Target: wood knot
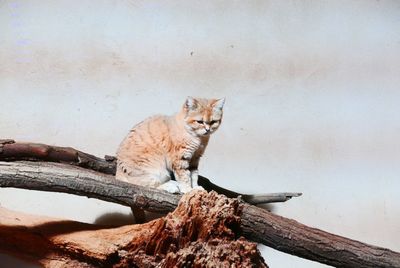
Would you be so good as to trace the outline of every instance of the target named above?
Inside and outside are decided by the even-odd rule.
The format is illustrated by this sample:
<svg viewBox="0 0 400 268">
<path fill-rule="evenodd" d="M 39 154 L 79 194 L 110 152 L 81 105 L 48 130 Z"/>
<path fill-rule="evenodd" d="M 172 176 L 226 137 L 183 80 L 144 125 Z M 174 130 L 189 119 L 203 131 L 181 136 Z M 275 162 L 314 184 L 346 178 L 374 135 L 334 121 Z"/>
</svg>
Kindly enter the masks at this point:
<svg viewBox="0 0 400 268">
<path fill-rule="evenodd" d="M 142 197 L 144 196 L 138 195 L 134 195 L 133 200 L 133 201 L 135 205 L 136 206 L 142 209 L 146 208 L 147 206 L 147 202 L 146 198 Z"/>
</svg>

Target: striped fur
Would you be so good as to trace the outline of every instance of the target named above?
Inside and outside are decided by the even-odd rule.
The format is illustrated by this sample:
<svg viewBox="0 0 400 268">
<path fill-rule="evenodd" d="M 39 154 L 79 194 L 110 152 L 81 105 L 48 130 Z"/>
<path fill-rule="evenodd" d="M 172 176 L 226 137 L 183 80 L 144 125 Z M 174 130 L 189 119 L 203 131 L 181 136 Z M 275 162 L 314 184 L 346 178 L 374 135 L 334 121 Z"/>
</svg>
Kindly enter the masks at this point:
<svg viewBox="0 0 400 268">
<path fill-rule="evenodd" d="M 116 179 L 144 186 L 153 187 L 166 190 L 173 193 L 190 191 L 192 188 L 197 187 L 198 167 L 200 158 L 203 154 L 209 140 L 210 135 L 217 130 L 222 120 L 224 99 L 204 99 L 188 97 L 183 106 L 180 112 L 172 116 L 157 115 L 149 118 L 136 125 L 133 128 L 122 142 L 117 153 L 117 168 Z"/>
</svg>

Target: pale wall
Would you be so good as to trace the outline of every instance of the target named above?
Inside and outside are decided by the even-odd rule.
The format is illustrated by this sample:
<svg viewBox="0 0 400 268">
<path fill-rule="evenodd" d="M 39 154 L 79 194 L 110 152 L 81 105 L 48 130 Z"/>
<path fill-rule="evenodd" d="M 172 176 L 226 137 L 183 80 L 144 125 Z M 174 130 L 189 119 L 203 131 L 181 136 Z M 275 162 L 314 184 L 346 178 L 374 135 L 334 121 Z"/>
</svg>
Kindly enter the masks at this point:
<svg viewBox="0 0 400 268">
<path fill-rule="evenodd" d="M 400 114 L 400 1 L 168 1 L 71 1 L 4 1 L 0 3 L 0 137 L 74 147 L 97 155 L 114 154 L 119 143 L 133 124 L 154 113 L 172 113 L 179 109 L 186 96 L 226 97 L 225 121 L 211 141 L 200 168 L 202 173 L 222 185 L 241 192 L 299 191 L 305 193 L 302 197 L 274 207 L 276 213 L 331 232 L 400 251 Z M 100 201 L 66 195 L 9 189 L 0 189 L 1 206 L 26 212 L 92 222 L 106 213 L 115 212 L 129 215 L 129 209 Z M 319 267 L 323 266 L 260 247 L 270 267 Z"/>
</svg>

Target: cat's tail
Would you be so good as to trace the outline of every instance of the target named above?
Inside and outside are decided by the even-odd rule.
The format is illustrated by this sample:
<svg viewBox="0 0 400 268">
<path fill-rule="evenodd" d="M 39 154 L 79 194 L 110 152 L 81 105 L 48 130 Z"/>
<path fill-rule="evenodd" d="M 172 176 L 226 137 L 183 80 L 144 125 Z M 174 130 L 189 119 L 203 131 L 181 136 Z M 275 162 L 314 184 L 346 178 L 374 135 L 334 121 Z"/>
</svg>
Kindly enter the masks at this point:
<svg viewBox="0 0 400 268">
<path fill-rule="evenodd" d="M 204 188 L 205 190 L 209 191 L 213 190 L 220 194 L 224 194 L 226 196 L 230 198 L 239 198 L 244 201 L 250 204 L 255 205 L 278 202 L 285 202 L 293 197 L 297 197 L 302 195 L 302 193 L 291 192 L 277 193 L 271 193 L 255 195 L 243 194 L 232 191 L 221 187 L 213 183 L 208 179 L 202 176 L 198 176 L 198 184 Z"/>
</svg>

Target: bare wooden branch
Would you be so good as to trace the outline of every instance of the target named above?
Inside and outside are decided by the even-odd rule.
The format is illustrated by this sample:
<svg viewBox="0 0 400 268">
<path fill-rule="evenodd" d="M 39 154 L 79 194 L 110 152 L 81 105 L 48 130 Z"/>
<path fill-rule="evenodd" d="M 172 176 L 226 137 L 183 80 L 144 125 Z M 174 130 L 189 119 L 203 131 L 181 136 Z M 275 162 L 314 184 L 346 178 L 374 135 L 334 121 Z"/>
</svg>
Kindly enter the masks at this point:
<svg viewBox="0 0 400 268">
<path fill-rule="evenodd" d="M 116 158 L 112 156 L 105 156 L 104 159 L 83 152 L 70 147 L 65 147 L 53 146 L 37 143 L 22 143 L 9 139 L 0 140 L 0 161 L 19 161 L 23 160 L 32 161 L 44 161 L 62 163 L 73 165 L 112 175 L 115 175 L 116 169 Z M 208 191 L 212 191 L 213 190 L 228 197 L 235 198 L 241 195 L 241 199 L 246 202 L 254 205 L 275 202 L 284 202 L 291 199 L 293 197 L 297 197 L 301 195 L 301 193 L 277 193 L 254 195 L 238 193 L 221 187 L 213 183 L 205 177 L 199 176 L 198 184 Z"/>
<path fill-rule="evenodd" d="M 239 193 L 226 189 L 214 184 L 208 179 L 202 176 L 199 176 L 198 181 L 199 185 L 201 185 L 205 190 L 210 191 L 215 191 L 226 196 L 230 198 L 236 198 L 238 197 L 245 202 L 254 205 L 258 205 L 268 203 L 281 202 L 285 202 L 289 200 L 293 197 L 298 197 L 302 195 L 301 193 L 292 192 L 280 193 L 273 193 L 253 195 L 249 194 L 243 194 Z"/>
<path fill-rule="evenodd" d="M 335 235 L 303 225 L 295 221 L 278 216 L 259 208 L 243 203 L 240 206 L 242 211 L 240 227 L 245 237 L 251 240 L 291 254 L 330 265 L 342 267 L 400 267 L 400 254 L 391 250 L 373 246 Z M 12 187 L 69 193 L 96 198 L 117 203 L 131 207 L 135 205 L 150 211 L 159 212 L 173 211 L 181 197 L 164 192 L 145 188 L 117 181 L 110 176 L 80 168 L 66 165 L 51 163 L 17 162 L 0 162 L 0 187 Z"/>
<path fill-rule="evenodd" d="M 83 152 L 70 147 L 65 147 L 53 146 L 37 143 L 28 143 L 16 142 L 10 139 L 0 140 L 0 161 L 19 161 L 23 160 L 34 161 L 43 161 L 64 163 L 94 170 L 107 174 L 115 174 L 116 169 L 115 158 L 107 155 L 104 159 Z"/>
</svg>

